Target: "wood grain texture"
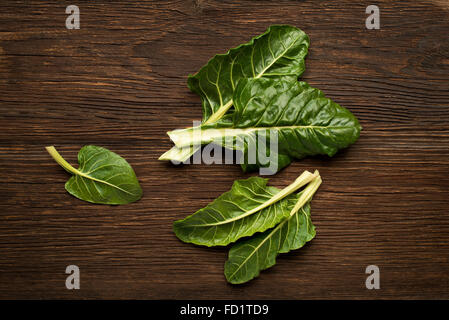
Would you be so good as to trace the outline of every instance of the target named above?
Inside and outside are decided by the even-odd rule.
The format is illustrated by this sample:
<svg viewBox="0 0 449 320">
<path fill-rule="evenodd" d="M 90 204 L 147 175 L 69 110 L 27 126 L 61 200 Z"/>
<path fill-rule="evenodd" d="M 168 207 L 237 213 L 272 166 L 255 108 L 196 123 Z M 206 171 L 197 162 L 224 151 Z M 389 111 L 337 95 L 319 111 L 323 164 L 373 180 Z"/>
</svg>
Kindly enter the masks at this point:
<svg viewBox="0 0 449 320">
<path fill-rule="evenodd" d="M 449 6 L 446 1 L 375 1 L 381 12 L 381 30 L 365 29 L 365 9 L 372 1 L 181 1 L 100 2 L 76 1 L 81 11 L 81 30 L 65 29 L 65 1 L 1 1 L 0 9 L 0 298 L 46 298 L 231 299 L 315 299 L 319 298 L 382 299 L 449 299 Z M 309 33 L 311 44 L 303 79 L 351 111 L 360 119 L 363 129 L 359 142 L 332 158 L 318 157 L 297 161 L 273 177 L 272 184 L 281 187 L 288 185 L 304 170 L 320 169 L 323 183 L 312 204 L 312 218 L 317 228 L 317 237 L 303 249 L 279 257 L 277 265 L 246 285 L 232 286 L 226 283 L 222 272 L 227 253 L 223 248 L 204 248 L 182 243 L 172 233 L 172 222 L 194 212 L 228 189 L 235 179 L 247 177 L 237 165 L 187 165 L 180 167 L 157 161 L 158 156 L 172 146 L 165 131 L 186 126 L 201 118 L 200 98 L 189 91 L 186 85 L 187 74 L 195 72 L 216 53 L 222 53 L 264 31 L 271 24 L 292 24 Z M 144 191 L 144 196 L 139 202 L 123 206 L 92 205 L 70 196 L 63 188 L 68 176 L 45 152 L 44 145 L 55 145 L 68 162 L 75 163 L 78 150 L 86 143 L 103 146 L 125 157 L 134 168 Z M 81 290 L 65 289 L 65 267 L 70 264 L 79 265 L 81 272 Z M 365 289 L 365 267 L 372 264 L 379 265 L 381 273 L 381 290 Z"/>
</svg>

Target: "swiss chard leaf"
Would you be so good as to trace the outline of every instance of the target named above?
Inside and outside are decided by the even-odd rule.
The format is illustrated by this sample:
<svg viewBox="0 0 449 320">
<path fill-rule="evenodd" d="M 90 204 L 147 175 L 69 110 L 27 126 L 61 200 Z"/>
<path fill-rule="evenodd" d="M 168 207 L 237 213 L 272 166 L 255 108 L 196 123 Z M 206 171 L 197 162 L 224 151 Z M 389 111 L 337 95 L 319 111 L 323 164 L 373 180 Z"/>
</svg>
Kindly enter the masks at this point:
<svg viewBox="0 0 449 320">
<path fill-rule="evenodd" d="M 227 281 L 234 284 L 240 284 L 249 281 L 258 276 L 261 271 L 271 267 L 276 263 L 276 258 L 279 253 L 284 253 L 301 248 L 307 242 L 313 239 L 316 233 L 310 217 L 310 206 L 308 203 L 322 181 L 319 176 L 307 186 L 305 190 L 296 196 L 298 200 L 288 199 L 291 210 L 290 215 L 282 220 L 277 226 L 262 233 L 254 236 L 248 239 L 243 239 L 235 244 L 230 250 L 224 271 Z"/>
<path fill-rule="evenodd" d="M 230 50 L 225 54 L 219 54 L 214 57 L 194 75 L 190 75 L 188 79 L 188 85 L 192 92 L 199 94 L 202 100 L 203 118 L 203 123 L 207 124 L 216 122 L 226 114 L 233 104 L 233 93 L 240 79 L 245 78 L 258 78 L 267 77 L 290 76 L 296 79 L 303 73 L 305 68 L 304 59 L 307 54 L 309 43 L 309 38 L 305 33 L 296 27 L 285 25 L 273 25 L 268 28 L 266 32 L 254 38 L 248 42 Z M 159 160 L 169 160 L 186 161 L 200 146 L 188 146 L 180 149 L 175 146 L 161 156 Z"/>
<path fill-rule="evenodd" d="M 210 204 L 184 219 L 174 222 L 174 231 L 178 238 L 183 241 L 206 246 L 227 245 L 242 237 L 249 236 L 257 232 L 262 232 L 274 226 L 290 214 L 291 208 L 287 206 L 288 199 L 295 198 L 291 193 L 313 180 L 316 176 L 306 170 L 294 183 L 281 190 L 267 185 L 268 178 L 252 177 L 248 179 L 235 181 L 230 191 L 223 194 Z"/>
<path fill-rule="evenodd" d="M 47 150 L 57 163 L 61 165 L 64 169 L 73 175 L 66 183 L 65 187 L 68 192 L 79 199 L 94 203 L 103 204 L 124 204 L 133 202 L 139 200 L 142 195 L 142 190 L 132 168 L 127 161 L 115 153 L 101 147 L 89 145 L 84 147 L 79 151 L 78 156 L 79 168 L 75 169 L 65 160 L 60 155 L 54 147 L 46 147 Z"/>
<path fill-rule="evenodd" d="M 243 78 L 253 78 L 287 76 L 299 77 L 304 71 L 304 58 L 308 52 L 309 40 L 307 35 L 298 28 L 286 25 L 275 25 L 269 27 L 265 33 L 254 38 L 248 42 L 230 50 L 225 54 L 219 54 L 214 57 L 194 75 L 190 75 L 188 79 L 188 85 L 190 89 L 201 96 L 203 111 L 203 122 L 211 123 L 221 118 L 232 105 L 233 93 L 238 81 Z"/>
<path fill-rule="evenodd" d="M 189 146 L 214 142 L 229 148 L 233 148 L 242 151 L 244 156 L 241 160 L 242 168 L 246 171 L 261 167 L 269 166 L 273 173 L 289 164 L 293 158 L 299 159 L 309 155 L 324 154 L 330 156 L 334 155 L 339 149 L 344 148 L 353 143 L 359 138 L 361 127 L 358 121 L 350 111 L 325 97 L 321 91 L 311 87 L 306 83 L 284 78 L 262 78 L 258 79 L 241 79 L 235 88 L 233 101 L 235 110 L 230 121 L 222 121 L 197 127 L 167 132 L 175 145 L 181 148 Z M 260 159 L 261 153 L 269 154 L 269 164 L 263 163 Z M 251 152 L 257 154 L 255 161 L 251 161 Z M 266 142 L 262 145 L 259 141 Z"/>
</svg>

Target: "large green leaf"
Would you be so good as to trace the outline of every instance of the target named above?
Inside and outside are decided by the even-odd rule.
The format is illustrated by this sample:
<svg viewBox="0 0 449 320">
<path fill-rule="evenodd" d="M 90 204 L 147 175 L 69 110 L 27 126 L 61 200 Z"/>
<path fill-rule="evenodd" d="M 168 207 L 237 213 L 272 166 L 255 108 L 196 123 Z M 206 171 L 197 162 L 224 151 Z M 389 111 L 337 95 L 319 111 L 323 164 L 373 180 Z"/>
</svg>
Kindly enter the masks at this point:
<svg viewBox="0 0 449 320">
<path fill-rule="evenodd" d="M 289 164 L 293 158 L 299 159 L 309 155 L 324 154 L 330 156 L 334 155 L 339 149 L 344 148 L 358 140 L 361 128 L 358 121 L 350 111 L 325 97 L 321 91 L 311 87 L 306 83 L 284 78 L 262 78 L 258 79 L 241 79 L 235 89 L 233 101 L 235 110 L 231 119 L 197 127 L 167 132 L 177 147 L 181 148 L 189 146 L 214 142 L 229 148 L 233 148 L 242 151 L 244 156 L 241 160 L 242 168 L 246 171 L 261 167 L 270 167 L 273 173 Z M 270 155 L 268 164 L 261 161 L 262 155 Z"/>
<path fill-rule="evenodd" d="M 310 217 L 310 206 L 308 203 L 322 181 L 319 176 L 307 186 L 305 190 L 296 196 L 297 200 L 292 199 L 288 199 L 288 204 L 291 210 L 290 215 L 282 220 L 277 226 L 262 233 L 254 236 L 248 239 L 243 239 L 235 244 L 230 250 L 228 258 L 226 262 L 224 271 L 227 281 L 234 284 L 238 284 L 246 282 L 258 276 L 261 271 L 271 267 L 276 263 L 276 258 L 279 253 L 284 253 L 301 248 L 307 242 L 313 239 L 316 233 Z"/>
<path fill-rule="evenodd" d="M 183 241 L 205 246 L 227 245 L 242 237 L 249 236 L 257 232 L 262 232 L 274 226 L 290 214 L 291 208 L 287 206 L 288 199 L 295 198 L 292 193 L 312 180 L 317 176 L 306 171 L 294 181 L 295 182 L 282 190 L 267 185 L 268 179 L 257 177 L 252 177 L 245 180 L 236 180 L 230 191 L 223 194 L 204 208 L 183 220 L 175 221 L 174 226 L 174 233 Z"/>
<path fill-rule="evenodd" d="M 225 54 L 219 54 L 214 57 L 194 75 L 190 75 L 188 79 L 188 85 L 191 90 L 201 96 L 203 111 L 203 123 L 212 118 L 209 123 L 218 120 L 232 106 L 233 93 L 238 81 L 243 78 L 250 78 L 273 77 L 290 75 L 296 78 L 304 72 L 304 58 L 308 52 L 309 38 L 305 33 L 296 27 L 285 25 L 275 25 L 269 27 L 265 33 L 254 38 L 248 42 L 230 50 Z"/>
<path fill-rule="evenodd" d="M 141 198 L 142 194 L 142 190 L 132 168 L 127 161 L 115 153 L 101 147 L 89 145 L 84 147 L 79 151 L 78 156 L 79 167 L 77 170 L 61 157 L 54 147 L 47 147 L 46 149 L 58 163 L 67 171 L 73 175 L 66 183 L 65 187 L 68 192 L 79 199 L 94 203 L 105 204 L 124 204 L 134 202 Z"/>
<path fill-rule="evenodd" d="M 296 27 L 285 25 L 273 25 L 268 28 L 266 32 L 254 38 L 248 42 L 230 50 L 225 54 L 219 54 L 214 57 L 194 75 L 189 75 L 188 84 L 190 90 L 200 95 L 202 101 L 203 115 L 203 123 L 207 124 L 216 122 L 226 114 L 233 104 L 233 92 L 241 78 L 256 78 L 267 77 L 290 76 L 297 79 L 305 70 L 304 59 L 307 54 L 309 43 L 309 38 L 305 33 Z M 200 146 L 188 146 L 180 149 L 175 146 L 161 156 L 159 160 L 169 160 L 186 161 Z"/>
</svg>

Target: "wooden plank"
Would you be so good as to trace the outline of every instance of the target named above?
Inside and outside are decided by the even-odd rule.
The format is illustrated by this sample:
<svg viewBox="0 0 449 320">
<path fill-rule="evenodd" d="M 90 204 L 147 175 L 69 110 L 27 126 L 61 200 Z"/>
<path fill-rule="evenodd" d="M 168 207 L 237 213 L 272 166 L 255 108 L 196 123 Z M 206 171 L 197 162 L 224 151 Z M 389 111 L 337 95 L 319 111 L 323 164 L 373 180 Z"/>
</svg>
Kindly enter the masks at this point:
<svg viewBox="0 0 449 320">
<path fill-rule="evenodd" d="M 371 299 L 449 298 L 449 275 L 447 271 L 449 252 L 449 78 L 449 7 L 446 1 L 377 1 L 381 14 L 381 30 L 365 29 L 365 9 L 371 2 L 335 1 L 152 1 L 100 3 L 78 1 L 81 13 L 81 30 L 65 29 L 65 4 L 55 1 L 2 1 L 0 15 L 0 224 L 0 298 L 161 298 L 294 299 L 336 298 Z M 181 243 L 172 232 L 172 222 L 194 212 L 228 189 L 235 179 L 246 177 L 236 165 L 187 165 L 180 167 L 157 161 L 158 156 L 171 146 L 165 131 L 190 125 L 201 117 L 200 99 L 186 87 L 187 74 L 195 72 L 213 56 L 241 43 L 264 31 L 271 24 L 293 24 L 310 34 L 311 46 L 303 78 L 354 113 L 364 126 L 359 142 L 332 158 L 316 157 L 296 162 L 273 177 L 272 184 L 279 187 L 288 185 L 304 170 L 320 169 L 324 182 L 313 201 L 312 216 L 317 228 L 317 237 L 303 249 L 279 257 L 277 265 L 246 285 L 232 286 L 226 283 L 222 272 L 228 250 L 221 248 L 203 248 Z M 68 195 L 62 187 L 68 176 L 45 152 L 44 146 L 54 144 L 69 162 L 75 163 L 78 149 L 85 144 L 103 145 L 126 158 L 134 168 L 145 192 L 140 202 L 124 206 L 102 206 L 85 203 Z M 74 263 L 81 268 L 81 290 L 66 290 L 64 267 Z M 372 264 L 379 265 L 381 273 L 381 290 L 367 290 L 365 268 Z"/>
</svg>

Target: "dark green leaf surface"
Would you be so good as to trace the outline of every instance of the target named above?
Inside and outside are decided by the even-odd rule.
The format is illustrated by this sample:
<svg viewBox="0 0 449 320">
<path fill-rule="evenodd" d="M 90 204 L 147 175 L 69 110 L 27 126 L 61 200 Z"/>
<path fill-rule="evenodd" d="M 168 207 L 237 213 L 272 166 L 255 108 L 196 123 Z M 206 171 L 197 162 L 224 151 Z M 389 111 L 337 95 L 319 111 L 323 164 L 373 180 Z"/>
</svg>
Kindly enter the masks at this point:
<svg viewBox="0 0 449 320">
<path fill-rule="evenodd" d="M 188 79 L 188 85 L 192 92 L 199 94 L 202 100 L 203 116 L 203 123 L 207 124 L 219 121 L 233 105 L 233 92 L 240 79 L 248 77 L 253 78 L 288 76 L 295 80 L 303 73 L 305 68 L 304 59 L 307 54 L 309 43 L 309 37 L 298 28 L 286 25 L 273 25 L 268 28 L 266 32 L 254 38 L 248 42 L 230 50 L 225 54 L 219 54 L 214 57 L 194 75 L 190 75 Z M 188 146 L 180 149 L 175 146 L 161 156 L 159 160 L 167 160 L 186 161 L 200 146 Z"/>
<path fill-rule="evenodd" d="M 266 208 L 261 210 L 257 213 L 241 218 L 240 217 L 247 212 L 270 200 L 270 199 L 281 190 L 266 185 L 268 180 L 258 177 L 252 177 L 246 180 L 236 180 L 233 185 L 231 190 L 223 194 L 207 206 L 199 211 L 183 220 L 174 222 L 174 233 L 183 241 L 205 246 L 226 245 L 235 241 L 239 238 L 245 236 L 249 236 L 259 231 L 263 231 L 274 226 L 283 218 L 289 215 L 288 208 L 285 208 L 285 201 L 279 201 Z"/>
<path fill-rule="evenodd" d="M 269 27 L 265 33 L 254 38 L 248 42 L 230 50 L 225 54 L 219 54 L 214 57 L 197 73 L 188 77 L 188 85 L 191 90 L 201 96 L 203 111 L 203 122 L 208 120 L 211 116 L 218 112 L 222 115 L 227 111 L 222 108 L 228 109 L 232 104 L 233 92 L 239 80 L 243 78 L 255 78 L 279 76 L 289 76 L 298 77 L 304 72 L 304 58 L 308 52 L 309 40 L 307 35 L 298 28 L 286 25 L 275 25 Z"/>
<path fill-rule="evenodd" d="M 142 190 L 132 168 L 127 161 L 115 153 L 104 148 L 90 145 L 91 146 L 85 146 L 79 151 L 78 156 L 79 168 L 75 169 L 60 156 L 53 147 L 47 147 L 48 151 L 61 166 L 73 175 L 66 183 L 65 187 L 68 192 L 79 199 L 94 203 L 103 204 L 124 204 L 134 202 L 141 198 L 142 194 Z"/>
<path fill-rule="evenodd" d="M 253 177 L 243 180 L 236 180 L 230 191 L 223 194 L 204 208 L 182 220 L 176 221 L 174 225 L 174 231 L 178 238 L 183 241 L 206 246 L 227 245 L 242 237 L 249 236 L 257 232 L 262 232 L 274 226 L 290 214 L 291 208 L 287 207 L 288 199 L 295 198 L 290 194 L 317 177 L 307 171 L 292 184 L 281 190 L 267 185 L 268 179 Z"/>
<path fill-rule="evenodd" d="M 199 128 L 172 131 L 168 133 L 177 147 L 184 147 L 198 144 L 217 143 L 229 148 L 234 148 L 243 152 L 242 167 L 245 171 L 266 166 L 260 160 L 260 146 L 258 139 L 265 142 L 262 146 L 267 149 L 264 153 L 277 156 L 269 158 L 276 161 L 275 172 L 289 164 L 293 158 L 299 159 L 309 155 L 324 154 L 330 156 L 334 155 L 339 149 L 344 148 L 358 140 L 361 128 L 358 121 L 350 111 L 325 97 L 321 91 L 311 87 L 306 83 L 284 78 L 262 79 L 240 79 L 234 93 L 234 111 L 231 120 L 201 126 L 201 135 L 191 133 Z M 270 133 L 276 138 L 277 150 L 270 150 Z M 255 150 L 258 155 L 256 163 L 250 163 L 249 151 Z"/>
<path fill-rule="evenodd" d="M 307 242 L 313 239 L 316 233 L 310 217 L 310 205 L 306 204 L 296 213 L 285 219 L 275 227 L 253 237 L 239 241 L 230 250 L 228 259 L 225 265 L 225 276 L 228 282 L 238 284 L 246 282 L 258 276 L 260 271 L 272 267 L 276 262 L 276 256 L 280 253 L 284 253 L 301 248 Z M 290 210 L 294 207 L 296 201 L 289 199 Z"/>
</svg>

